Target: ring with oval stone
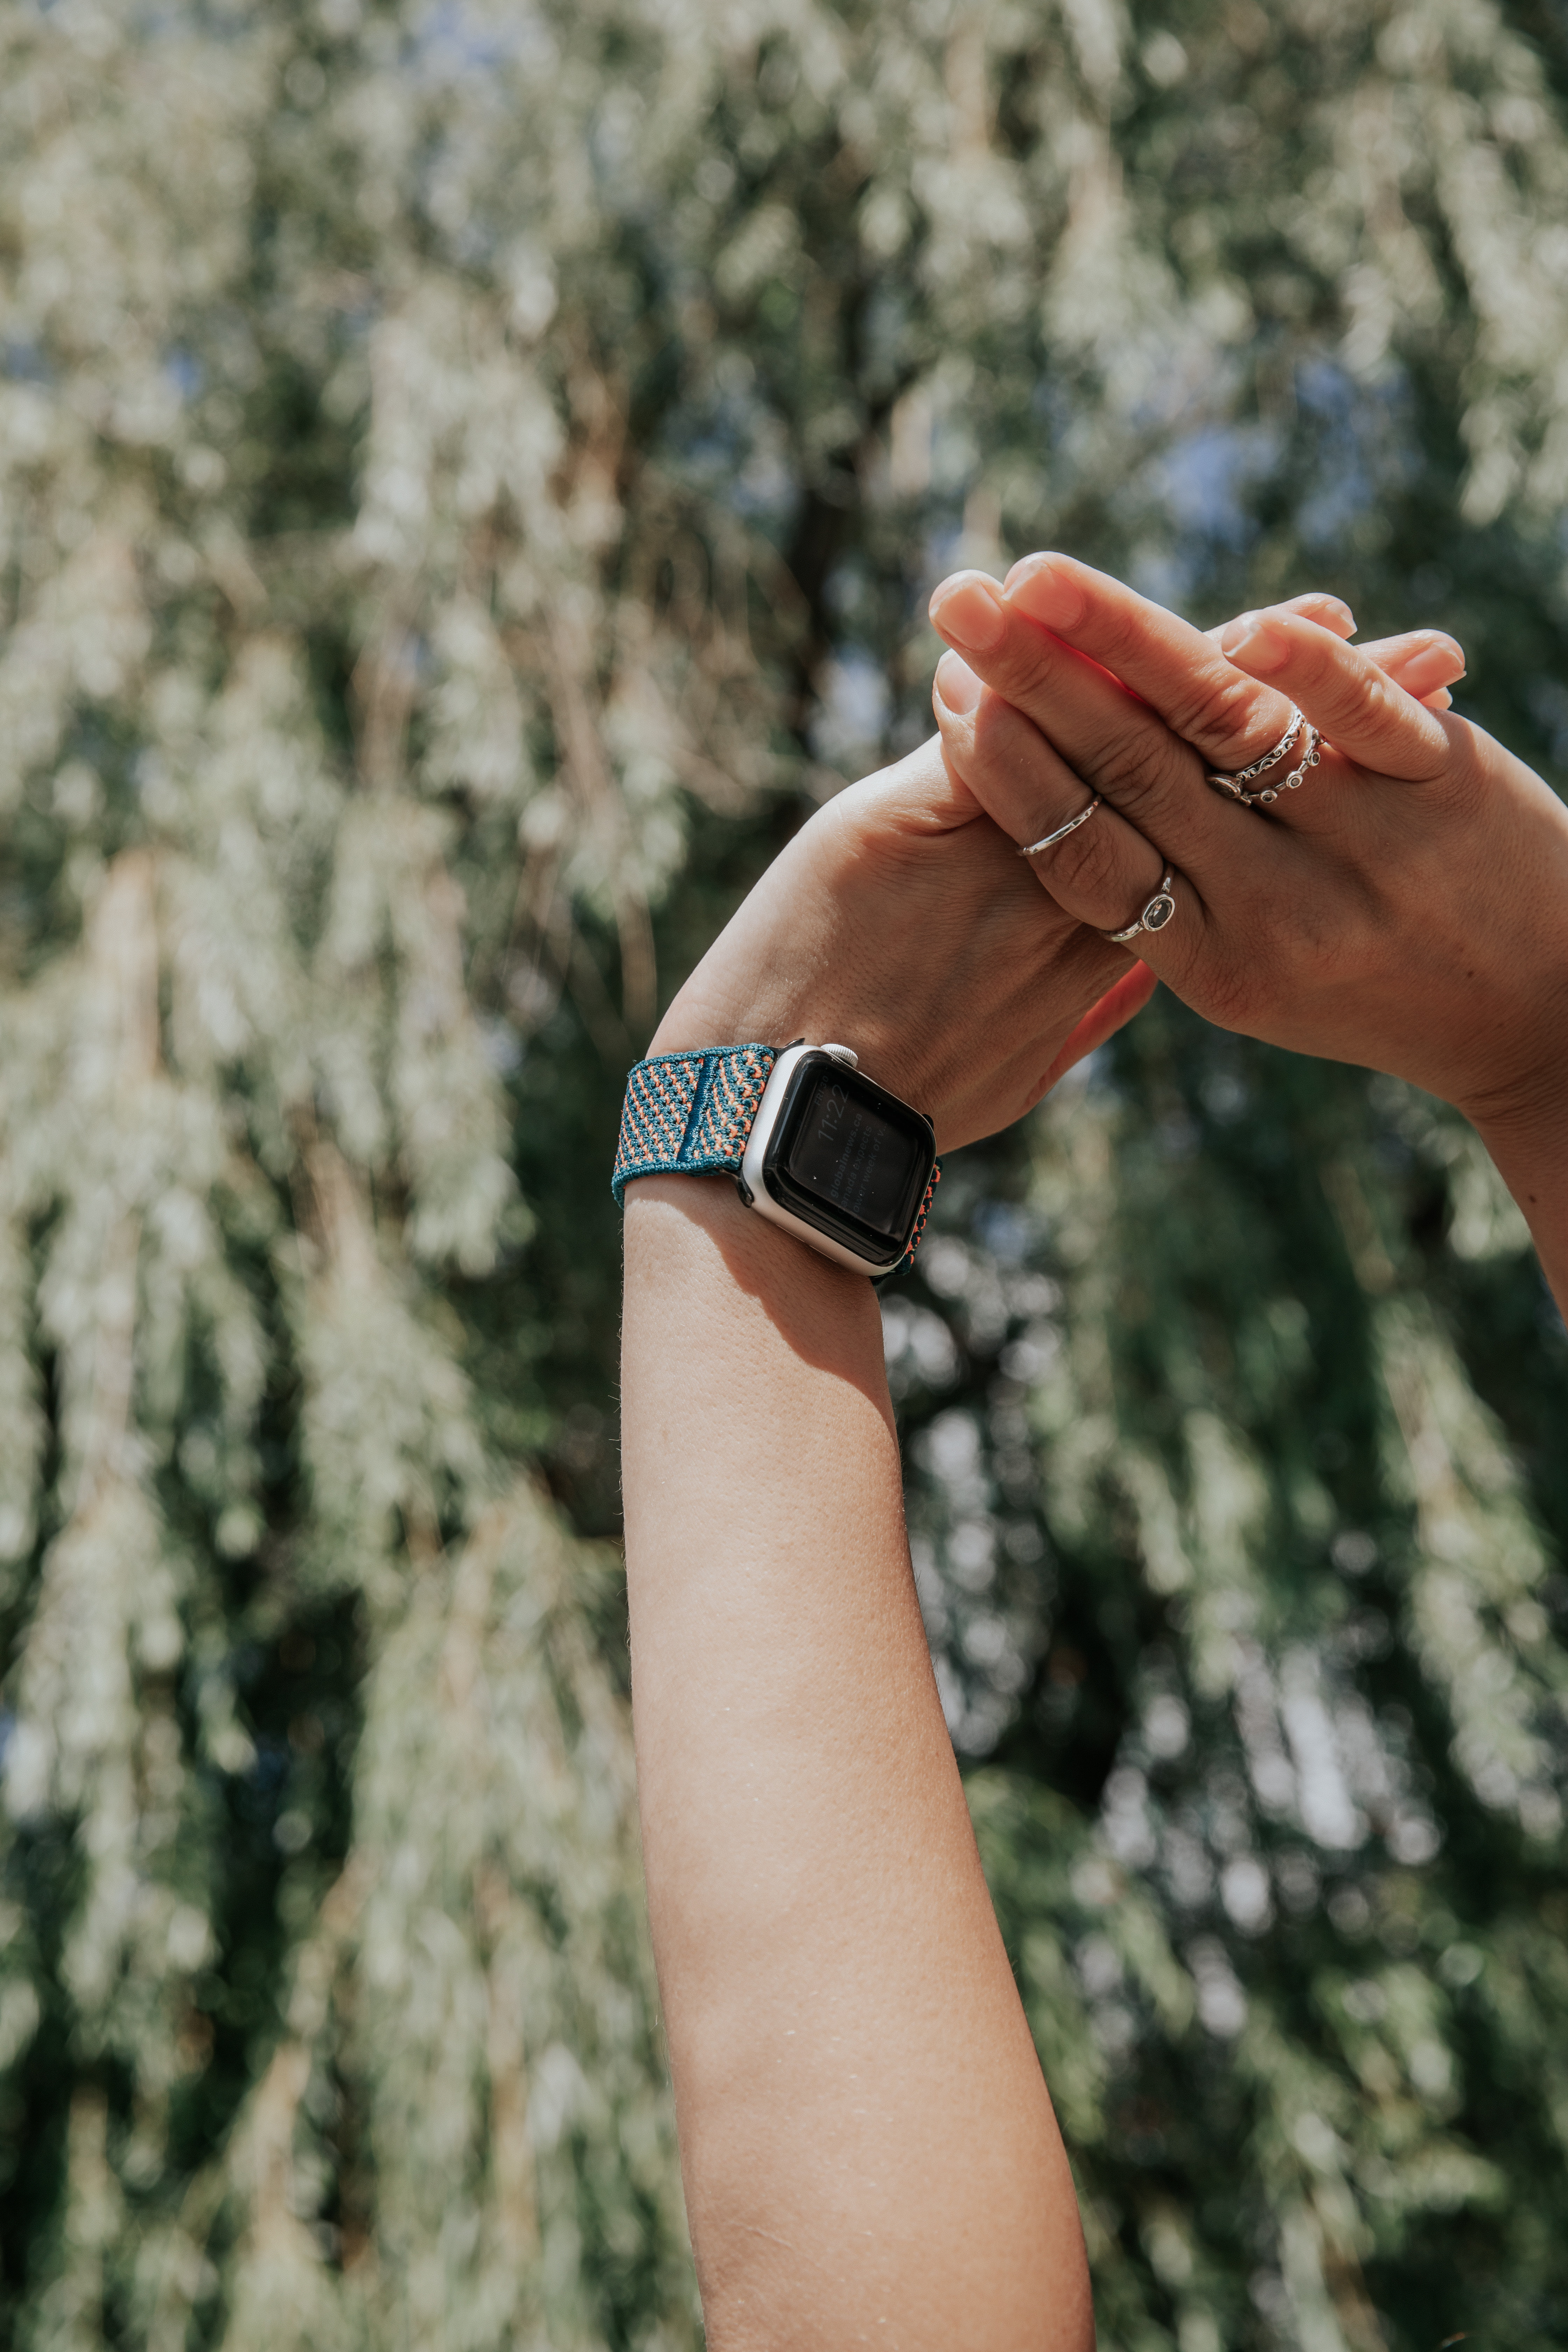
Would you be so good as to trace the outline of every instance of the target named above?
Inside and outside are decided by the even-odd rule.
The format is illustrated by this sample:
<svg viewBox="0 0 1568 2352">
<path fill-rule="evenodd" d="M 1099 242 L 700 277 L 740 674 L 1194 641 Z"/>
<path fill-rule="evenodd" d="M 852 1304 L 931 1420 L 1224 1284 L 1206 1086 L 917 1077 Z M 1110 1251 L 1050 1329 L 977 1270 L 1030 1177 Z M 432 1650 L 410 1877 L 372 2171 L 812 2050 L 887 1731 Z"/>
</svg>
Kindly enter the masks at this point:
<svg viewBox="0 0 1568 2352">
<path fill-rule="evenodd" d="M 1146 903 L 1134 921 L 1124 929 L 1101 934 L 1110 943 L 1124 944 L 1144 931 L 1153 932 L 1163 929 L 1172 919 L 1176 910 L 1173 893 L 1173 869 L 1166 866 L 1158 889 Z"/>
</svg>

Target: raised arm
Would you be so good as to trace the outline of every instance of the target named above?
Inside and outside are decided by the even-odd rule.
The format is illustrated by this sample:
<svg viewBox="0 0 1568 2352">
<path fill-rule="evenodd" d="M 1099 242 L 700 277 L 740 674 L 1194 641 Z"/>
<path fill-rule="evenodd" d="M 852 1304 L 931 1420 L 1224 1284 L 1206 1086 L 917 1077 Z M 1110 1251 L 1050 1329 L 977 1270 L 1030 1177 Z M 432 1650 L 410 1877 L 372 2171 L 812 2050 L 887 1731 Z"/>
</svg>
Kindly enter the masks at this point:
<svg viewBox="0 0 1568 2352">
<path fill-rule="evenodd" d="M 715 1180 L 645 1179 L 627 1203 L 625 1359 L 626 1513 L 639 1779 L 650 1905 L 677 2095 L 684 2179 L 713 2352 L 788 2346 L 1084 2347 L 1093 2340 L 1083 2248 L 1068 2165 L 983 1878 L 911 1586 L 876 1299 L 864 1277 L 836 1268 L 724 1198 Z"/>
<path fill-rule="evenodd" d="M 1070 2175 L 976 1854 L 912 1584 L 877 1300 L 871 1286 L 745 1210 L 727 1178 L 666 1176 L 635 1181 L 626 1192 L 623 1456 L 638 1776 L 650 1911 L 673 2069 L 684 2174 L 710 2346 L 718 2352 L 862 2345 L 945 2352 L 1079 2352 L 1093 2341 L 1088 2276 Z M 807 1037 L 849 1045 L 870 1076 L 933 1114 L 942 1150 L 1008 1122 L 1037 1097 L 1079 1019 L 1121 975 L 1134 991 L 1097 1017 L 1112 1026 L 1152 983 L 1045 900 L 1001 835 L 948 780 L 934 745 L 821 811 L 768 875 L 670 1011 L 655 1050 Z"/>
<path fill-rule="evenodd" d="M 1359 1063 L 1414 1080 L 1469 1117 L 1527 1217 L 1560 1306 L 1568 1313 L 1568 810 L 1539 778 L 1481 730 L 1440 708 L 1463 660 L 1452 641 L 1426 631 L 1373 655 L 1286 607 L 1247 615 L 1210 638 L 1106 576 L 1057 554 L 1016 565 L 1004 589 L 973 572 L 938 589 L 932 619 L 956 650 L 938 669 L 938 716 L 950 760 L 1003 827 L 1026 843 L 1099 791 L 1104 803 L 1092 821 L 1032 862 L 1055 902 L 1096 928 L 1126 928 L 1171 871 L 1169 918 L 1130 944 L 1175 992 L 1216 1023 L 1307 1053 Z M 1289 751 L 1247 780 L 1237 773 L 1283 741 L 1293 704 L 1305 718 Z M 1205 782 L 1215 773 L 1233 777 L 1250 806 Z"/>
</svg>

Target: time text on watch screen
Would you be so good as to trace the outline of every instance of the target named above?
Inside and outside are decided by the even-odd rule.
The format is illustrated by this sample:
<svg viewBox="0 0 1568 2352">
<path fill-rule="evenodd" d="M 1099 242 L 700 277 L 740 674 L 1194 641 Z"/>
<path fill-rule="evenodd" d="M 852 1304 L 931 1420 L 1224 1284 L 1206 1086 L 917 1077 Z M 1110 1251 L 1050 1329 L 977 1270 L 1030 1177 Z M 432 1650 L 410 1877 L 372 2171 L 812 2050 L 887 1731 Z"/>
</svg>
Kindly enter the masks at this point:
<svg viewBox="0 0 1568 2352">
<path fill-rule="evenodd" d="M 789 1172 L 799 1185 L 873 1231 L 900 1236 L 907 1228 L 916 1205 L 915 1195 L 923 1171 L 912 1139 L 858 1096 L 860 1090 L 836 1072 L 818 1075 L 809 1100 L 802 1106 L 789 1152 Z"/>
</svg>

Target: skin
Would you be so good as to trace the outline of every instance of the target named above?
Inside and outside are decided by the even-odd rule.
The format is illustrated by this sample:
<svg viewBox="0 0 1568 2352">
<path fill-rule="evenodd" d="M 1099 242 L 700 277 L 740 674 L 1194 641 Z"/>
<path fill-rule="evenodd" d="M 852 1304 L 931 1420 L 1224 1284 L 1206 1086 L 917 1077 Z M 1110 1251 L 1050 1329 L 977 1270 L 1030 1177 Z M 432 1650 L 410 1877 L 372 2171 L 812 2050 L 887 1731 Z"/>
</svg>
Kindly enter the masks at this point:
<svg viewBox="0 0 1568 2352">
<path fill-rule="evenodd" d="M 932 621 L 952 648 L 937 670 L 935 705 L 949 763 L 1018 842 L 1036 840 L 1097 791 L 1104 803 L 1090 821 L 1031 865 L 1053 901 L 1096 929 L 1126 926 L 1158 887 L 1166 860 L 1174 870 L 1175 918 L 1134 943 L 1148 967 L 1215 1023 L 1303 1053 L 1353 1062 L 1405 1077 L 1455 1106 L 1472 1121 L 1528 1219 L 1560 1306 L 1568 1306 L 1568 812 L 1542 781 L 1489 736 L 1440 704 L 1464 662 L 1452 640 L 1428 631 L 1377 649 L 1353 647 L 1321 616 L 1281 606 L 1245 616 L 1211 637 L 1071 558 L 1046 553 L 1016 565 L 1004 588 L 975 572 L 954 575 L 932 597 Z M 1206 769 L 1233 772 L 1279 740 L 1293 701 L 1324 734 L 1321 764 L 1265 812 L 1241 807 L 1205 785 Z"/>
<path fill-rule="evenodd" d="M 911 2352 L 1088 2352 L 1094 2332 L 1081 2234 L 1068 2163 L 982 1874 L 912 1584 L 878 1302 L 869 1286 L 742 1209 L 725 1178 L 639 1179 L 626 1193 L 622 1453 L 638 1778 L 649 1907 L 671 2058 L 686 2194 L 713 2352 L 866 2344 Z M 1154 975 L 1053 901 L 934 742 L 820 810 L 770 869 L 671 1006 L 652 1050 L 804 1036 L 849 1044 L 871 1076 L 932 1115 L 942 1150 L 1007 1124 L 1149 994 Z"/>
<path fill-rule="evenodd" d="M 685 2185 L 710 2345 L 1081 2347 L 1093 2342 L 1088 2279 L 1071 2178 L 980 1867 L 912 1583 L 878 1304 L 871 1286 L 742 1209 L 727 1179 L 641 1179 L 626 1192 L 623 1462 L 638 1780 L 649 1906 L 674 2079 Z M 744 1039 L 840 1039 L 882 1083 L 931 1113 L 944 1150 L 1007 1122 L 1037 1099 L 1056 1071 L 1141 1002 L 1150 984 L 1134 963 L 1053 907 L 931 745 L 819 811 L 764 877 L 669 1010 L 653 1050 Z"/>
</svg>

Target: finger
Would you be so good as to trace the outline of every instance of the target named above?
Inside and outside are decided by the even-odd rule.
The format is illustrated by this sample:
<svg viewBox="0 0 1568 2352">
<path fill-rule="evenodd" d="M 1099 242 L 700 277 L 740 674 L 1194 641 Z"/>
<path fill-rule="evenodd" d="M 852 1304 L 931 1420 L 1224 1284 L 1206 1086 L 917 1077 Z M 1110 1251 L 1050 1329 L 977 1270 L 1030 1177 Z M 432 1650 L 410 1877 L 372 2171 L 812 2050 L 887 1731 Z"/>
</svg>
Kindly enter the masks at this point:
<svg viewBox="0 0 1568 2352">
<path fill-rule="evenodd" d="M 1286 601 L 1284 609 L 1299 613 L 1304 617 L 1343 639 L 1353 637 L 1357 626 L 1352 611 L 1342 600 L 1326 592 L 1310 591 Z M 1203 633 L 1216 644 L 1221 632 L 1229 624 L 1221 622 Z"/>
<path fill-rule="evenodd" d="M 1047 1093 L 1073 1066 L 1096 1050 L 1140 1012 L 1159 985 L 1157 975 L 1141 961 L 1117 982 L 1075 1027 L 1041 1080 L 1040 1094 Z"/>
<path fill-rule="evenodd" d="M 1344 629 L 1333 613 L 1349 617 L 1349 609 L 1319 592 L 1234 621 L 1207 637 L 1120 583 L 1054 552 L 1023 559 L 1007 575 L 1005 600 L 1103 665 L 1162 714 L 1175 733 L 1212 756 L 1214 765 L 1229 771 L 1258 755 L 1258 707 L 1237 698 L 1228 673 L 1244 632 L 1276 615 L 1293 644 L 1314 652 L 1332 675 Z M 1366 663 L 1395 669 L 1416 699 L 1464 675 L 1463 649 L 1443 633 L 1428 630 L 1385 641 L 1353 655 L 1358 675 L 1366 677 Z M 1444 756 L 1431 724 L 1397 696 L 1384 698 L 1394 732 L 1380 736 L 1389 758 L 1384 762 L 1334 737 L 1337 749 L 1393 774 L 1428 772 L 1421 764 Z M 1296 698 L 1289 676 L 1247 662 L 1236 664 L 1261 682 L 1279 683 Z M 1310 803 L 1292 803 L 1289 815 L 1299 823 Z"/>
<path fill-rule="evenodd" d="M 1432 693 L 1458 683 L 1466 674 L 1466 661 L 1462 649 L 1446 634 L 1431 630 L 1422 630 L 1365 644 L 1359 649 L 1382 670 L 1418 699 L 1424 700 Z"/>
<path fill-rule="evenodd" d="M 942 583 L 931 599 L 932 622 L 983 682 L 1027 716 L 1079 777 L 1168 854 L 1194 872 L 1234 839 L 1235 811 L 1203 788 L 1204 762 L 1135 692 L 1086 655 L 1063 643 L 1009 604 L 984 574 L 965 572 Z M 1256 749 L 1279 738 L 1290 708 L 1283 697 L 1262 690 L 1226 662 L 1201 634 L 1177 623 L 1207 671 L 1225 674 L 1234 709 L 1245 703 L 1268 714 L 1268 725 L 1251 727 Z"/>
<path fill-rule="evenodd" d="M 933 701 L 946 758 L 999 828 L 1022 847 L 1038 843 L 1091 804 L 1085 785 L 1026 716 L 998 694 L 983 688 L 970 700 L 973 676 L 950 654 L 939 667 Z M 1159 887 L 1165 869 L 1162 854 L 1113 807 L 1102 801 L 1082 823 L 1027 860 L 1038 881 L 1065 913 L 1104 935 L 1131 925 Z M 1173 888 L 1178 917 L 1163 929 L 1138 934 L 1130 950 L 1178 987 L 1204 935 L 1203 901 L 1185 874 Z M 1264 828 L 1256 827 L 1253 858 L 1271 864 L 1283 845 Z"/>
<path fill-rule="evenodd" d="M 1452 638 L 1428 628 L 1364 643 L 1361 649 L 1387 674 L 1432 709 L 1447 709 L 1452 698 L 1440 690 L 1457 682 L 1465 675 L 1465 656 Z M 1309 591 L 1272 609 L 1294 613 L 1347 641 L 1355 635 L 1354 614 L 1342 600 L 1324 592 Z M 1216 624 L 1204 633 L 1216 646 L 1231 622 Z"/>
<path fill-rule="evenodd" d="M 1439 718 L 1387 677 L 1363 649 L 1352 646 L 1279 609 L 1244 616 L 1223 634 L 1226 657 L 1243 671 L 1284 688 L 1310 719 L 1342 754 L 1377 772 L 1408 781 L 1430 781 L 1448 766 L 1452 754 L 1448 732 Z"/>
<path fill-rule="evenodd" d="M 1215 642 L 1194 626 L 1111 578 L 1059 553 L 1025 557 L 1007 575 L 1002 605 L 1034 622 L 1121 680 L 1214 767 L 1229 772 L 1249 762 L 1279 738 L 1288 721 L 1289 701 L 1283 695 L 1262 696 L 1242 680 Z M 1297 625 L 1331 643 L 1328 632 L 1301 621 Z"/>
<path fill-rule="evenodd" d="M 1367 642 L 1361 649 L 1382 669 L 1432 710 L 1442 711 L 1452 708 L 1452 694 L 1447 689 L 1465 676 L 1465 656 L 1452 638 L 1428 629 Z M 1298 614 L 1345 641 L 1355 635 L 1355 619 L 1350 607 L 1335 596 L 1314 590 L 1286 601 L 1279 609 Z M 1204 633 L 1216 645 L 1230 623 L 1216 624 Z"/>
</svg>

